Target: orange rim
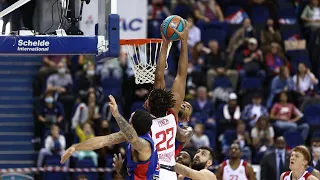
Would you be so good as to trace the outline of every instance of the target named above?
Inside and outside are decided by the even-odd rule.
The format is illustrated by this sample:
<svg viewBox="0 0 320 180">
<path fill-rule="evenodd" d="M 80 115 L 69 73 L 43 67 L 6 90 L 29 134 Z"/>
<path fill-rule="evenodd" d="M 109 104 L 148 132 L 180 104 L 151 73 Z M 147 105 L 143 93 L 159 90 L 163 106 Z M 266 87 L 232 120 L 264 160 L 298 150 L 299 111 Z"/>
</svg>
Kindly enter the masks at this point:
<svg viewBox="0 0 320 180">
<path fill-rule="evenodd" d="M 141 45 L 151 43 L 160 43 L 164 40 L 160 39 L 120 39 L 120 45 Z"/>
</svg>

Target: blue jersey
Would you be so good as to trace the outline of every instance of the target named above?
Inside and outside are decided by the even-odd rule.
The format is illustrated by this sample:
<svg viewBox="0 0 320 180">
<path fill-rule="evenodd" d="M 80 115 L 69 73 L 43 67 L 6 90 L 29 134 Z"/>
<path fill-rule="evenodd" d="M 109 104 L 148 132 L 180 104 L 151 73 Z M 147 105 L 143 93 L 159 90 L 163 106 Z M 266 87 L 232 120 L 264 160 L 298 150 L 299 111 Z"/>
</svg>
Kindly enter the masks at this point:
<svg viewBox="0 0 320 180">
<path fill-rule="evenodd" d="M 308 171 L 309 173 L 313 173 L 312 172 L 314 168 L 312 166 L 308 166 L 306 169 L 306 171 Z"/>
<path fill-rule="evenodd" d="M 127 156 L 127 170 L 129 177 L 130 180 L 151 180 L 156 179 L 159 175 L 160 165 L 159 167 L 158 160 L 158 154 L 153 141 L 150 135 L 146 134 L 147 135 L 139 136 L 139 137 L 149 141 L 152 147 L 152 152 L 153 152 L 148 160 L 143 162 L 134 162 L 132 159 L 132 147 L 130 143 L 128 145 L 126 150 Z"/>
<path fill-rule="evenodd" d="M 175 157 L 177 157 L 183 148 L 184 144 L 184 143 L 181 142 L 176 139 L 175 142 Z M 181 128 L 182 127 L 182 123 L 178 122 L 178 126 Z"/>
</svg>

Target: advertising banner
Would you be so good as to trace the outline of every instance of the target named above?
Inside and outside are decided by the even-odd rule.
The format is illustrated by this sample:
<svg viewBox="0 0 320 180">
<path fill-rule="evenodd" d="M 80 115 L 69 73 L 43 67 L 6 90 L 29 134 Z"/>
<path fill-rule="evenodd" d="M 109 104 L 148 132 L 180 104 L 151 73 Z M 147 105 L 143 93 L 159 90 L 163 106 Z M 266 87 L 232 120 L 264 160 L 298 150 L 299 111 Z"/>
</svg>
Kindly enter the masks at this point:
<svg viewBox="0 0 320 180">
<path fill-rule="evenodd" d="M 117 11 L 120 16 L 120 38 L 122 39 L 147 38 L 147 4 L 147 0 L 117 0 Z M 98 23 L 98 0 L 92 0 L 89 5 L 85 4 L 83 8 L 83 13 L 82 20 L 80 23 L 80 28 L 84 33 L 86 35 L 95 35 L 95 24 Z"/>
</svg>

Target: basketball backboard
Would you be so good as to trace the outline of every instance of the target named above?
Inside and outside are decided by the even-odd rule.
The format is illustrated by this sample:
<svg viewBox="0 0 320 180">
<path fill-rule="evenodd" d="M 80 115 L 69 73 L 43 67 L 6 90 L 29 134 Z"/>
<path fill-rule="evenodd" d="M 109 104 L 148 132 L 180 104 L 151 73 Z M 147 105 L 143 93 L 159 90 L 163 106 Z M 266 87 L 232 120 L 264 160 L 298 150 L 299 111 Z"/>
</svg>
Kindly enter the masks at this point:
<svg viewBox="0 0 320 180">
<path fill-rule="evenodd" d="M 47 34 L 49 35 L 36 35 L 32 32 L 25 32 L 23 33 L 19 32 L 18 35 L 10 35 L 0 36 L 0 55 L 61 55 L 59 54 L 68 55 L 80 54 L 95 55 L 98 60 L 105 60 L 119 56 L 120 48 L 119 23 L 120 19 L 116 9 L 117 0 L 92 0 L 99 3 L 99 8 L 90 11 L 98 10 L 99 18 L 98 25 L 96 29 L 96 34 L 94 35 L 83 36 L 79 35 L 67 35 L 61 31 L 57 31 L 57 35 Z M 19 0 L 19 1 L 1 12 L 0 13 L 0 17 L 7 15 L 30 1 L 31 0 Z M 71 0 L 68 2 L 78 4 L 82 0 Z M 85 10 L 86 5 L 82 6 Z M 95 29 L 94 25 L 91 29 Z"/>
</svg>

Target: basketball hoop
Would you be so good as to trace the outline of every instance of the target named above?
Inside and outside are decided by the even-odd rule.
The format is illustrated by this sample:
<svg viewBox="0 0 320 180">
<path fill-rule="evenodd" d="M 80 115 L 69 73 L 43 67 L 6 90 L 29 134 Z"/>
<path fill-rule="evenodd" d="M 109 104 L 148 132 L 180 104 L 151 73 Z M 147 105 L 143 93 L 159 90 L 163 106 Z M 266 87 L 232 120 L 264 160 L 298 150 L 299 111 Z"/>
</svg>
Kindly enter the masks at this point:
<svg viewBox="0 0 320 180">
<path fill-rule="evenodd" d="M 162 39 L 121 39 L 120 41 L 120 45 L 123 45 L 132 64 L 133 71 L 135 76 L 135 83 L 138 84 L 142 84 L 149 83 L 153 84 L 155 79 L 155 72 L 157 64 L 157 60 L 163 43 Z M 169 45 L 167 53 L 167 59 L 171 48 L 172 42 L 170 42 Z M 168 66 L 166 59 L 166 70 Z"/>
</svg>

